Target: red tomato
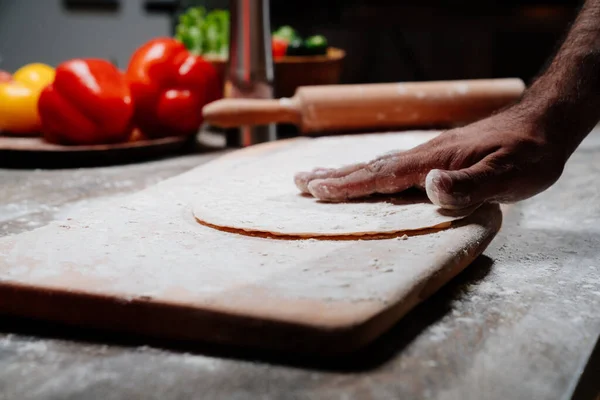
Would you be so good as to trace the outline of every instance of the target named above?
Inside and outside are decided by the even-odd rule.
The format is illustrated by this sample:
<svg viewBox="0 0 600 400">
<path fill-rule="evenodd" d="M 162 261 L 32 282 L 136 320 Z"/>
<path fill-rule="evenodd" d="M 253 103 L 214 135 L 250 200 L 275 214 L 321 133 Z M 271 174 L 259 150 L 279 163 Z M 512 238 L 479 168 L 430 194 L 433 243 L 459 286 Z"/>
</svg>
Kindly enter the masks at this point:
<svg viewBox="0 0 600 400">
<path fill-rule="evenodd" d="M 285 56 L 287 50 L 288 44 L 289 43 L 285 40 L 280 38 L 274 37 L 272 39 L 272 53 L 274 58 L 281 57 Z"/>
</svg>

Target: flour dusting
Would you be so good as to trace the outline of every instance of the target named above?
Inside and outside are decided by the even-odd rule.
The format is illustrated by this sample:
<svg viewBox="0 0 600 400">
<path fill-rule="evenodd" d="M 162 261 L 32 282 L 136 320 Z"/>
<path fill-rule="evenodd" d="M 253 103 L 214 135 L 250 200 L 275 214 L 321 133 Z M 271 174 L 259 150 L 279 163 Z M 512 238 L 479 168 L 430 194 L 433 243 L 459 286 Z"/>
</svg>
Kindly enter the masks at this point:
<svg viewBox="0 0 600 400">
<path fill-rule="evenodd" d="M 196 198 L 193 202 L 194 215 L 202 222 L 215 226 L 252 232 L 259 232 L 293 236 L 309 237 L 379 234 L 446 226 L 451 222 L 469 215 L 473 209 L 452 212 L 442 210 L 424 197 L 418 199 L 404 198 L 400 195 L 341 203 L 325 203 L 300 193 L 294 184 L 293 177 L 297 172 L 311 170 L 316 167 L 334 168 L 361 161 L 369 161 L 385 153 L 406 150 L 431 139 L 438 135 L 437 131 L 410 132 L 339 136 L 314 139 L 271 154 L 261 154 L 253 158 L 247 157 L 221 159 L 213 162 L 199 171 L 196 181 Z M 258 151 L 254 147 L 250 152 Z"/>
</svg>

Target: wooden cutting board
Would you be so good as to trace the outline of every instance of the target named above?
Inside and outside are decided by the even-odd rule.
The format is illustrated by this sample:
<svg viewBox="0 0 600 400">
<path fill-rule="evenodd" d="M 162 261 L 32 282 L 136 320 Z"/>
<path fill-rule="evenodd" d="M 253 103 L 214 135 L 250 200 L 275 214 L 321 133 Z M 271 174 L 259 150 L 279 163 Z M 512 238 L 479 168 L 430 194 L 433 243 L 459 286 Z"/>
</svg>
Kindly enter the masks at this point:
<svg viewBox="0 0 600 400">
<path fill-rule="evenodd" d="M 399 237 L 373 240 L 290 240 L 255 237 L 220 231 L 197 223 L 190 208 L 199 174 L 188 172 L 136 193 L 99 202 L 39 229 L 0 239 L 0 312 L 107 330 L 169 338 L 327 354 L 352 351 L 370 342 L 393 325 L 414 306 L 429 296 L 464 268 L 485 249 L 500 228 L 502 216 L 498 205 L 486 205 L 446 230 L 425 232 L 403 239 Z M 236 151 L 209 164 L 212 169 L 231 157 L 244 157 L 248 160 L 295 145 L 302 138 L 265 144 Z M 205 171 L 208 165 L 197 167 Z"/>
</svg>

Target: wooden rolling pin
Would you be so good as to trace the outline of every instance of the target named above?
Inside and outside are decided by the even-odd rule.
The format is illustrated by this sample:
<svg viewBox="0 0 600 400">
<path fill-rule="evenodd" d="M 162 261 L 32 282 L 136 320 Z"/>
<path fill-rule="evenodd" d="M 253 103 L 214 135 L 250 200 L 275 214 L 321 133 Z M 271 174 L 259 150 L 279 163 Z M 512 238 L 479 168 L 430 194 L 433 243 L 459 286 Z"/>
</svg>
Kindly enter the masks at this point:
<svg viewBox="0 0 600 400">
<path fill-rule="evenodd" d="M 206 105 L 203 110 L 204 119 L 211 125 L 226 128 L 248 125 L 262 125 L 272 123 L 287 123 L 297 125 L 303 133 L 334 131 L 357 131 L 363 129 L 384 129 L 426 126 L 454 126 L 471 122 L 489 115 L 493 112 L 517 100 L 526 88 L 522 80 L 514 78 L 499 79 L 368 84 L 306 86 L 298 88 L 293 98 L 269 99 L 222 99 Z"/>
</svg>

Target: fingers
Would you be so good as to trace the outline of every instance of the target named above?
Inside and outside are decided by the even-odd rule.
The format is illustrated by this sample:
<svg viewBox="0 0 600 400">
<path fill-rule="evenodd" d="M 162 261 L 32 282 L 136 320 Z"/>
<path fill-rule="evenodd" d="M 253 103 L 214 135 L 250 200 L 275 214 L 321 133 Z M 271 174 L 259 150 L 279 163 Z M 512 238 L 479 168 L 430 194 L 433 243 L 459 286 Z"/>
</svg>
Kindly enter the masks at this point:
<svg viewBox="0 0 600 400">
<path fill-rule="evenodd" d="M 309 182 L 317 179 L 340 178 L 366 167 L 368 163 L 359 163 L 357 164 L 345 166 L 336 169 L 332 168 L 317 168 L 309 172 L 299 172 L 294 177 L 294 181 L 299 190 L 300 190 L 304 193 L 309 193 L 308 186 Z M 398 152 L 393 152 L 379 157 L 374 161 L 390 158 L 396 156 Z"/>
<path fill-rule="evenodd" d="M 337 202 L 366 196 L 377 193 L 384 194 L 399 192 L 416 185 L 420 184 L 423 174 L 424 161 L 416 154 L 407 152 L 390 157 L 382 158 L 369 163 L 348 174 L 338 177 L 331 177 L 311 180 L 308 184 L 308 191 L 315 197 L 323 201 Z"/>
<path fill-rule="evenodd" d="M 460 209 L 480 204 L 489 200 L 493 200 L 503 193 L 505 189 L 504 180 L 505 169 L 497 168 L 490 161 L 492 157 L 488 157 L 475 164 L 467 168 L 451 171 L 435 169 L 431 170 L 427 175 L 425 185 L 426 192 L 429 198 L 432 202 L 440 207 L 448 209 Z"/>
<path fill-rule="evenodd" d="M 317 168 L 309 172 L 303 172 L 297 173 L 294 177 L 294 181 L 299 190 L 300 190 L 304 193 L 309 193 L 308 186 L 309 182 L 316 179 L 337 178 L 342 177 L 362 168 L 367 164 L 361 163 L 359 164 L 351 165 L 336 169 L 326 168 Z"/>
</svg>

